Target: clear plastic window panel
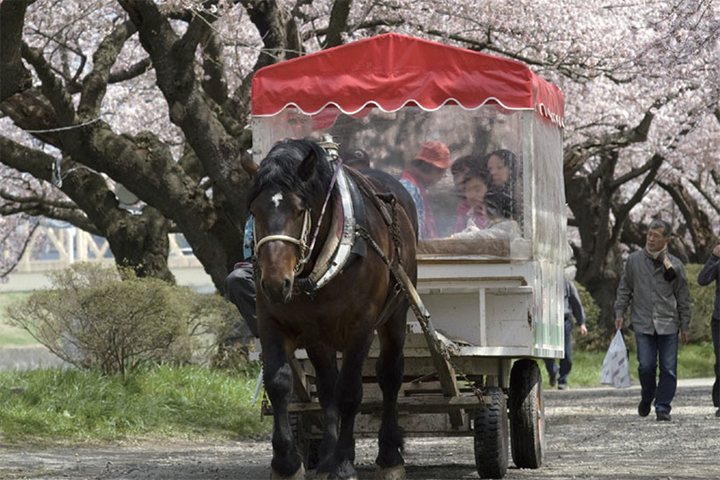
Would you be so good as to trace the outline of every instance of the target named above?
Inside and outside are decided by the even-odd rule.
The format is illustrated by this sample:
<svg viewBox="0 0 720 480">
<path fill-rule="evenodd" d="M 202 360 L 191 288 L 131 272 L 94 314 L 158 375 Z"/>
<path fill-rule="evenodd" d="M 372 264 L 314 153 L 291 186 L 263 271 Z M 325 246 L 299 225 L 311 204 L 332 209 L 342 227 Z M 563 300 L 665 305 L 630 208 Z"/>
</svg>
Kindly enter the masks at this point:
<svg viewBox="0 0 720 480">
<path fill-rule="evenodd" d="M 322 139 L 329 134 L 338 145 L 343 161 L 350 165 L 380 169 L 401 180 L 415 200 L 421 226 L 418 256 L 428 258 L 480 258 L 526 260 L 533 256 L 533 208 L 536 204 L 544 215 L 552 215 L 562 194 L 561 136 L 557 128 L 536 117 L 533 112 L 511 112 L 492 104 L 470 111 L 455 105 L 446 105 L 434 112 L 410 106 L 390 113 L 369 107 L 351 117 L 330 106 L 315 116 L 307 116 L 290 107 L 274 117 L 254 118 L 254 155 L 257 162 L 261 161 L 275 142 L 288 137 Z M 549 166 L 554 170 L 543 174 L 560 176 L 550 183 L 561 191 L 550 192 L 550 198 L 532 195 L 539 190 L 529 174 L 541 174 Z M 560 234 L 554 226 L 536 226 L 543 242 L 553 240 Z M 532 169 L 534 155 L 542 157 L 541 163 Z M 534 132 L 549 138 L 533 138 Z"/>
</svg>

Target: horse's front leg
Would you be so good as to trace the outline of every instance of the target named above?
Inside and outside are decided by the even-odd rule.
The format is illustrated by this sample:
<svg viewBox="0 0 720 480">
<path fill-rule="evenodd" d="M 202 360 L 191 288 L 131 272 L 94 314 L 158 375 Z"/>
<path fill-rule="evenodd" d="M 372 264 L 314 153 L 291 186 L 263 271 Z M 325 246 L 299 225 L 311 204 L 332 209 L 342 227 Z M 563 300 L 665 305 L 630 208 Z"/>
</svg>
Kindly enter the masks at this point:
<svg viewBox="0 0 720 480">
<path fill-rule="evenodd" d="M 323 416 L 323 435 L 319 452 L 320 458 L 317 468 L 318 478 L 322 478 L 330 474 L 334 466 L 334 461 L 338 438 L 339 420 L 337 407 L 334 397 L 334 392 L 338 377 L 337 354 L 334 349 L 321 345 L 316 345 L 306 349 L 315 371 L 317 390 Z"/>
<path fill-rule="evenodd" d="M 376 479 L 387 480 L 405 479 L 405 474 L 403 454 L 404 444 L 404 434 L 398 423 L 398 394 L 402 384 L 404 368 L 404 361 L 403 348 L 405 340 L 405 321 L 407 306 L 397 310 L 388 322 L 378 329 L 378 336 L 380 343 L 380 353 L 376 365 L 376 373 L 383 397 L 383 403 L 382 422 L 379 434 L 379 450 L 376 462 L 377 466 Z"/>
<path fill-rule="evenodd" d="M 273 413 L 273 432 L 272 436 L 273 456 L 271 464 L 272 470 L 272 479 L 288 479 L 299 480 L 304 478 L 304 471 L 302 463 L 302 457 L 297 448 L 289 420 L 288 407 L 291 397 L 293 385 L 293 379 L 285 348 L 285 337 L 275 331 L 261 331 L 261 342 L 263 354 L 264 376 L 265 389 L 272 405 Z"/>
<path fill-rule="evenodd" d="M 357 479 L 357 475 L 353 465 L 355 457 L 354 426 L 354 421 L 357 414 L 363 397 L 362 370 L 363 364 L 369 350 L 372 340 L 372 331 L 365 334 L 357 334 L 357 343 L 344 352 L 342 367 L 336 383 L 334 395 L 340 420 L 339 436 L 334 459 L 335 463 L 330 477 L 344 480 Z"/>
</svg>

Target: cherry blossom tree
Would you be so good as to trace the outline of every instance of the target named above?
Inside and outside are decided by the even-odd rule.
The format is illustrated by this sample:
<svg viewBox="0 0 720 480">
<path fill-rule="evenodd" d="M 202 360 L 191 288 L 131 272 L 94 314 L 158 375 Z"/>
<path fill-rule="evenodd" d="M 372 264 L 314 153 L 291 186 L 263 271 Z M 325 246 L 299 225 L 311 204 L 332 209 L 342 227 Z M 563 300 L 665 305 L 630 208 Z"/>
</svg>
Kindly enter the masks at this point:
<svg viewBox="0 0 720 480">
<path fill-rule="evenodd" d="M 566 97 L 565 136 L 565 179 L 579 281 L 593 293 L 609 326 L 610 308 L 625 252 L 643 245 L 643 227 L 656 214 L 673 222 L 679 234 L 673 247 L 689 261 L 701 261 L 718 238 L 720 224 L 718 166 L 720 8 L 711 1 L 663 0 L 651 3 L 627 0 L 574 2 L 532 0 L 468 2 L 459 0 L 365 0 L 210 0 L 203 2 L 184 0 L 19 0 L 0 4 L 1 65 L 0 90 L 0 159 L 10 173 L 0 188 L 4 213 L 60 218 L 107 238 L 116 258 L 149 274 L 171 279 L 167 264 L 167 232 L 182 231 L 219 290 L 228 271 L 239 258 L 248 178 L 240 166 L 253 141 L 249 121 L 249 91 L 253 73 L 260 67 L 383 32 L 394 31 L 519 60 L 561 87 Z M 115 194 L 122 187 L 141 199 L 139 213 L 126 210 Z M 42 196 L 17 179 L 18 171 L 31 176 L 46 187 Z"/>
</svg>

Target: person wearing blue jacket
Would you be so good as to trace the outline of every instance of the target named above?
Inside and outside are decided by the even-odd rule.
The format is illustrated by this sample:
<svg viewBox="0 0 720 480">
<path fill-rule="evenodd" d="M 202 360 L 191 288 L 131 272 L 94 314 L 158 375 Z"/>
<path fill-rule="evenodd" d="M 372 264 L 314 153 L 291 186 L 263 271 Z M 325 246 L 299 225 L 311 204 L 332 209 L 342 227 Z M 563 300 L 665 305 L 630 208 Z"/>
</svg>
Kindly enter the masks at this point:
<svg viewBox="0 0 720 480">
<path fill-rule="evenodd" d="M 714 307 L 711 319 L 711 328 L 715 359 L 714 372 L 715 370 L 715 380 L 712 390 L 712 398 L 714 407 L 718 408 L 715 414 L 716 417 L 720 417 L 720 243 L 714 247 L 714 248 L 709 258 L 703 268 L 698 275 L 698 284 L 702 286 L 709 286 L 714 280 L 715 284 L 715 296 Z"/>
</svg>

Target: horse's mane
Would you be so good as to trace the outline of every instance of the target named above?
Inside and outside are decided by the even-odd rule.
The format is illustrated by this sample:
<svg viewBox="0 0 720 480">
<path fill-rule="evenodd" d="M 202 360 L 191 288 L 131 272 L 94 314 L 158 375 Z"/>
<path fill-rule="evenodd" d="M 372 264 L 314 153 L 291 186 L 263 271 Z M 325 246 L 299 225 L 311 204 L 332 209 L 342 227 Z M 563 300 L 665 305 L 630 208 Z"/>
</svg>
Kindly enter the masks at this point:
<svg viewBox="0 0 720 480">
<path fill-rule="evenodd" d="M 301 200 L 306 207 L 314 205 L 325 196 L 331 180 L 333 172 L 332 168 L 325 158 L 325 151 L 313 141 L 308 139 L 292 139 L 281 141 L 274 146 L 260 165 L 248 192 L 247 205 L 251 204 L 254 199 L 264 190 L 271 187 L 278 189 L 282 192 L 291 192 L 299 196 Z M 304 159 L 313 153 L 316 157 L 313 170 L 309 174 L 308 178 L 302 179 L 298 168 Z"/>
</svg>

